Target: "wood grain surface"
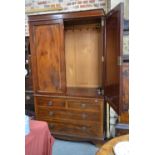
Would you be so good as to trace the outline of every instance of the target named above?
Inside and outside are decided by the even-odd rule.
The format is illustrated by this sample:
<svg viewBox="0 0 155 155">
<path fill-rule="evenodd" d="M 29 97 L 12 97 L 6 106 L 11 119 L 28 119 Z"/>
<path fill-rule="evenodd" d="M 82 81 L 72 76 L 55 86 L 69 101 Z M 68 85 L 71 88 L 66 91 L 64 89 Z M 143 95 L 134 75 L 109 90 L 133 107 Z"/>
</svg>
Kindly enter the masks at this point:
<svg viewBox="0 0 155 155">
<path fill-rule="evenodd" d="M 104 144 L 99 150 L 100 151 L 97 151 L 96 155 L 114 155 L 113 148 L 118 142 L 125 141 L 129 141 L 129 135 L 122 135 L 124 136 L 120 136 L 112 139 Z"/>
</svg>

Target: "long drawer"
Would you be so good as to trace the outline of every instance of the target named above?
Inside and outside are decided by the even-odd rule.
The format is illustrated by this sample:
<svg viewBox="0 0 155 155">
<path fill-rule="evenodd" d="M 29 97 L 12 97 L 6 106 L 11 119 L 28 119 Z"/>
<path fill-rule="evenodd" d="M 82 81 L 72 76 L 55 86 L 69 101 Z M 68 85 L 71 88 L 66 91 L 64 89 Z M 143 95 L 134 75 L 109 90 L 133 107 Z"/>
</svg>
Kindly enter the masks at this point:
<svg viewBox="0 0 155 155">
<path fill-rule="evenodd" d="M 53 122 L 48 121 L 49 127 L 51 131 L 52 132 L 68 134 L 83 136 L 92 136 L 90 137 L 97 136 L 102 136 L 102 131 L 100 125 L 96 124 L 97 123 L 91 124 L 82 124 L 84 125 L 80 124 L 81 125 L 77 124 L 79 125 L 73 123 L 63 122 L 64 123 L 60 122 L 52 121 Z"/>
<path fill-rule="evenodd" d="M 40 119 L 45 118 L 49 120 L 61 119 L 61 120 L 65 119 L 74 120 L 78 120 L 85 121 L 83 120 L 90 121 L 96 121 L 100 122 L 101 120 L 101 119 L 100 115 L 96 112 L 89 112 L 82 110 L 81 111 L 66 109 L 64 107 L 63 111 L 62 109 L 51 108 L 45 107 L 38 107 L 38 118 Z"/>
</svg>

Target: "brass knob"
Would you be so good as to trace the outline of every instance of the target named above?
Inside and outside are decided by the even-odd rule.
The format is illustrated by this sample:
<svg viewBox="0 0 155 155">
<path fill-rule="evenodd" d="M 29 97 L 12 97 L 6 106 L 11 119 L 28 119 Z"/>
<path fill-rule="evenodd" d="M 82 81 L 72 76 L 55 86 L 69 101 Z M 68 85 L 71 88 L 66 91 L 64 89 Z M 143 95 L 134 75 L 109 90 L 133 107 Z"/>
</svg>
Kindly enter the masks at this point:
<svg viewBox="0 0 155 155">
<path fill-rule="evenodd" d="M 83 125 L 82 130 L 85 131 L 86 129 L 85 125 L 84 127 Z"/>
<path fill-rule="evenodd" d="M 86 106 L 85 102 L 84 104 L 83 102 L 81 105 L 82 108 L 85 108 Z"/>
<path fill-rule="evenodd" d="M 48 106 L 51 106 L 53 104 L 52 101 L 49 101 L 48 104 Z"/>
<path fill-rule="evenodd" d="M 53 110 L 52 112 L 51 110 L 49 113 L 50 116 L 53 116 L 54 114 Z"/>
<path fill-rule="evenodd" d="M 96 98 L 95 100 L 96 104 L 98 101 Z"/>
<path fill-rule="evenodd" d="M 83 119 L 86 119 L 87 115 L 86 113 L 83 113 L 82 116 Z"/>
</svg>

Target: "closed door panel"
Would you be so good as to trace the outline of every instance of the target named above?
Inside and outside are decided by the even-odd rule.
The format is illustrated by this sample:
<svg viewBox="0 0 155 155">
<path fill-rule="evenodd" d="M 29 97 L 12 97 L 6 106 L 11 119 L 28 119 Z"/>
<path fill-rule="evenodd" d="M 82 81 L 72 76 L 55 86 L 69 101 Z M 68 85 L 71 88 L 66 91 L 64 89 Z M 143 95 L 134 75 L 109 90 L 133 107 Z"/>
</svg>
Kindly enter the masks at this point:
<svg viewBox="0 0 155 155">
<path fill-rule="evenodd" d="M 53 23 L 44 25 L 39 25 L 35 26 L 35 38 L 34 36 L 35 42 L 34 40 L 35 45 L 36 63 L 36 68 L 37 86 L 37 90 L 41 92 L 58 93 L 60 93 L 64 91 L 65 87 L 65 77 L 64 58 L 63 39 L 63 24 L 59 21 L 54 21 Z"/>
</svg>

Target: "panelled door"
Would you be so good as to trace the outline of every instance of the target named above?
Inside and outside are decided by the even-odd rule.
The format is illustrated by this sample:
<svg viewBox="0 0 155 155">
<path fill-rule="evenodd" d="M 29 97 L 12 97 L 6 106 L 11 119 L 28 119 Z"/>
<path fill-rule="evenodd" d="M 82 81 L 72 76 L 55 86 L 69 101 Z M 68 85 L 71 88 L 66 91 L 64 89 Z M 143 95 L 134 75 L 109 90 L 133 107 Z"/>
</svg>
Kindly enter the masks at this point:
<svg viewBox="0 0 155 155">
<path fill-rule="evenodd" d="M 105 94 L 104 92 L 106 102 L 108 102 L 114 109 L 119 114 L 121 113 L 122 107 L 122 79 L 121 75 L 122 69 L 122 53 L 123 47 L 122 49 L 123 39 L 123 3 L 121 3 L 117 6 L 106 15 L 105 24 L 105 69 L 105 75 L 104 88 Z"/>
<path fill-rule="evenodd" d="M 63 25 L 63 20 L 59 19 L 58 20 L 44 21 L 31 22 L 30 25 L 30 32 L 31 30 L 33 35 L 32 37 L 30 36 L 32 44 L 33 70 L 33 76 L 34 86 L 35 92 L 40 93 L 63 93 L 65 90 L 65 65 L 64 46 Z"/>
</svg>

